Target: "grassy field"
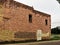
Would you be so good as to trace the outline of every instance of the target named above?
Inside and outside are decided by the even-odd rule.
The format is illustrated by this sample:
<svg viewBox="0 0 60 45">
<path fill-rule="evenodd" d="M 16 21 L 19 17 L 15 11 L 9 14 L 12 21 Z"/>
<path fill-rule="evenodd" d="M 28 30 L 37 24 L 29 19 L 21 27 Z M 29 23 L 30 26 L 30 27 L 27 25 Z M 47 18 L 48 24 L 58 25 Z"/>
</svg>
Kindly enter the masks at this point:
<svg viewBox="0 0 60 45">
<path fill-rule="evenodd" d="M 51 37 L 52 40 L 60 40 L 60 34 L 52 34 Z"/>
</svg>

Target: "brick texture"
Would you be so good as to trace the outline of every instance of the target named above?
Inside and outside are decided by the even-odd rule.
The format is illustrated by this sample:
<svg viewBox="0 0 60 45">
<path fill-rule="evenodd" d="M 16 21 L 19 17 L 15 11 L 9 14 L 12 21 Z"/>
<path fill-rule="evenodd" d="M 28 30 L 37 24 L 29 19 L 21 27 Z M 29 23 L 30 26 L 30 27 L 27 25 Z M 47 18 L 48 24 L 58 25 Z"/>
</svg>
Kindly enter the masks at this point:
<svg viewBox="0 0 60 45">
<path fill-rule="evenodd" d="M 35 33 L 37 33 L 37 30 L 42 30 L 42 33 L 48 33 L 49 32 L 51 34 L 51 16 L 50 15 L 42 12 L 40 12 L 33 9 L 34 8 L 15 1 L 13 0 L 0 0 L 1 3 L 0 5 L 2 5 L 1 7 L 2 7 L 2 9 L 3 11 L 2 11 L 2 14 L 3 16 L 0 16 L 2 18 L 0 22 L 0 30 L 9 30 L 12 31 L 13 29 L 14 33 L 17 33 L 17 32 L 23 32 L 24 33 L 24 32 L 33 32 L 30 36 L 33 34 L 33 36 L 32 37 L 34 37 L 34 34 L 33 33 L 35 32 Z M 29 14 L 31 14 L 32 15 L 32 23 L 29 23 Z M 45 20 L 47 19 L 48 20 L 47 22 L 48 23 L 48 25 L 45 25 L 45 23 L 46 23 Z M 46 37 L 48 40 L 50 37 Z M 25 35 L 22 36 L 25 36 L 26 34 L 29 34 L 29 33 L 26 33 Z M 35 34 L 36 35 L 36 34 Z M 49 35 L 50 36 L 50 35 Z M 35 36 L 36 37 L 36 36 Z M 28 38 L 28 37 L 27 37 Z"/>
</svg>

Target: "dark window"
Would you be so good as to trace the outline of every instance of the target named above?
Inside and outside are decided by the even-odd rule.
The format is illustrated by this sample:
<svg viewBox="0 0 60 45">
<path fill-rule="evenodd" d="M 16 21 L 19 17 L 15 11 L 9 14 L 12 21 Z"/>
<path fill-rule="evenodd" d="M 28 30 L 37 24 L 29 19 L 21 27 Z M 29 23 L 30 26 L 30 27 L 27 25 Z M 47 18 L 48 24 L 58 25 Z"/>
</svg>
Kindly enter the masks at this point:
<svg viewBox="0 0 60 45">
<path fill-rule="evenodd" d="M 29 22 L 32 23 L 32 16 L 33 15 L 29 14 Z"/>
<path fill-rule="evenodd" d="M 46 18 L 45 23 L 45 25 L 48 25 L 48 20 Z"/>
</svg>

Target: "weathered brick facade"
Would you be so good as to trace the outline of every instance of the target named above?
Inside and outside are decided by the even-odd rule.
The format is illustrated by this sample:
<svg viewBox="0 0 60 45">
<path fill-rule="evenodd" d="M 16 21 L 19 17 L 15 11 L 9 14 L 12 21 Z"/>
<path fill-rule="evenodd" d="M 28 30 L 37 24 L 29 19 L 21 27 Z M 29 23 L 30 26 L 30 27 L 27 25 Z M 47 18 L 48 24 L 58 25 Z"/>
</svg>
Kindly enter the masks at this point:
<svg viewBox="0 0 60 45">
<path fill-rule="evenodd" d="M 13 0 L 0 0 L 0 8 L 1 10 L 0 11 L 2 12 L 0 13 L 0 18 L 2 19 L 0 20 L 0 30 L 9 30 L 9 31 L 13 31 L 14 32 L 14 36 L 16 40 L 16 38 L 18 38 L 22 36 L 21 40 L 24 37 L 24 40 L 36 39 L 37 37 L 36 36 L 37 35 L 37 30 L 41 30 L 42 31 L 42 39 L 49 39 L 50 38 L 50 34 L 51 34 L 51 16 L 48 14 L 41 12 L 35 10 L 35 11 L 33 7 L 28 6 L 21 3 L 17 2 Z M 30 20 L 31 22 L 29 22 Z M 16 34 L 17 32 L 18 34 Z M 16 37 L 16 35 L 18 36 Z M 30 14 L 30 17 L 29 17 Z M 29 19 L 29 18 L 31 18 Z M 30 34 L 28 35 L 28 34 Z M 46 35 L 46 37 L 45 36 Z M 47 36 L 47 35 L 49 35 Z M 28 32 L 28 33 L 27 32 Z M 25 35 L 24 34 L 25 34 Z M 27 34 L 27 35 L 26 35 Z M 29 36 L 30 35 L 30 36 Z M 25 37 L 24 36 L 25 36 Z M 27 36 L 27 37 L 26 37 Z M 20 40 L 20 39 L 19 40 Z"/>
</svg>

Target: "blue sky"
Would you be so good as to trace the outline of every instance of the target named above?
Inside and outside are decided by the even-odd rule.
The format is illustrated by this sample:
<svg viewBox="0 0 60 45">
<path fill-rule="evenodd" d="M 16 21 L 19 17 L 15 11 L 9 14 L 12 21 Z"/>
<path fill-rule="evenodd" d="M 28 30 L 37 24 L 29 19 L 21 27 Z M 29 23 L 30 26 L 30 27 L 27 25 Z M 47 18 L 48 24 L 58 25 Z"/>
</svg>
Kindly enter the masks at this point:
<svg viewBox="0 0 60 45">
<path fill-rule="evenodd" d="M 36 10 L 47 13 L 51 15 L 51 21 L 52 19 L 51 24 L 52 26 L 51 27 L 53 28 L 57 26 L 60 26 L 60 4 L 55 0 L 15 0 L 17 1 L 30 6 L 33 6 L 35 10 Z"/>
</svg>

